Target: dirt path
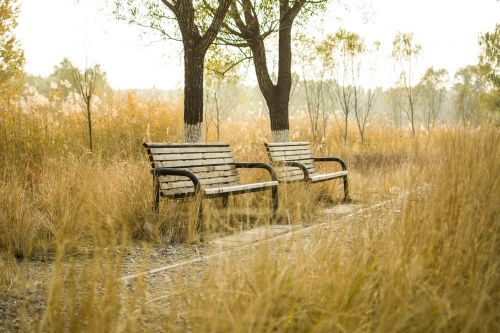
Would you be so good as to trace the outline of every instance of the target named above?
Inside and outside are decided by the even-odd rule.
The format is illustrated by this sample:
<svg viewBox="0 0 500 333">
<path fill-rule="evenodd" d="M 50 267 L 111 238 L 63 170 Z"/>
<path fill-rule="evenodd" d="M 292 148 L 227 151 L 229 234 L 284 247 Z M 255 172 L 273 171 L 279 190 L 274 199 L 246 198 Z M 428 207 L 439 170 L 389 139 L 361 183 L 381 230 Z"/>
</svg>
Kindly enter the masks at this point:
<svg viewBox="0 0 500 333">
<path fill-rule="evenodd" d="M 171 245 L 160 247 L 152 247 L 146 244 L 133 244 L 124 255 L 123 276 L 121 281 L 132 286 L 139 277 L 146 284 L 145 297 L 145 305 L 151 308 L 165 309 L 173 298 L 180 293 L 179 284 L 187 286 L 201 277 L 208 265 L 215 260 L 222 260 L 234 256 L 242 256 L 265 243 L 277 249 L 282 248 L 282 244 L 314 242 L 317 235 L 325 232 L 333 233 L 343 246 L 352 246 L 351 237 L 354 228 L 366 226 L 365 222 L 381 224 L 392 214 L 397 213 L 398 202 L 394 199 L 371 205 L 338 205 L 324 210 L 323 216 L 315 221 L 309 221 L 308 225 L 279 225 L 259 227 L 223 237 L 216 238 L 204 245 Z M 35 323 L 43 313 L 46 306 L 46 289 L 53 270 L 53 260 L 36 260 L 20 264 L 20 275 L 24 280 L 25 290 L 0 296 L 0 332 L 17 330 L 25 325 L 24 321 Z M 83 267 L 90 258 L 69 257 L 68 263 L 76 261 Z M 147 321 L 149 328 L 155 330 L 162 327 L 150 327 L 152 322 L 159 322 L 143 314 L 140 320 Z"/>
<path fill-rule="evenodd" d="M 366 228 L 367 223 L 381 226 L 394 214 L 399 214 L 399 203 L 394 200 L 390 200 L 369 206 L 353 205 L 343 205 L 328 209 L 321 220 L 316 223 L 306 227 L 300 226 L 273 226 L 256 228 L 233 235 L 220 238 L 212 241 L 209 248 L 201 255 L 193 256 L 177 262 L 130 274 L 124 276 L 122 280 L 132 285 L 137 278 L 147 283 L 146 301 L 143 305 L 148 308 L 148 311 L 136 311 L 137 318 L 151 331 L 162 331 L 160 316 L 166 312 L 179 296 L 187 291 L 194 293 L 201 292 L 194 287 L 211 265 L 224 265 L 230 257 L 243 258 L 247 256 L 260 246 L 267 245 L 272 249 L 294 253 L 293 246 L 313 246 L 321 235 L 326 233 L 333 234 L 341 246 L 353 246 L 352 235 L 364 230 L 353 230 L 355 229 Z"/>
</svg>

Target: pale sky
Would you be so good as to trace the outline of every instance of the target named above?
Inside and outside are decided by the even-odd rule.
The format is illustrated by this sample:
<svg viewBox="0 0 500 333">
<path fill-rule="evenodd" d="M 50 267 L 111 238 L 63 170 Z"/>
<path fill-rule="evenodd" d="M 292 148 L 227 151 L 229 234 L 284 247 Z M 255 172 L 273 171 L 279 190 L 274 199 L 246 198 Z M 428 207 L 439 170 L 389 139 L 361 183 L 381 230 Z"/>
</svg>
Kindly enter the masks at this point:
<svg viewBox="0 0 500 333">
<path fill-rule="evenodd" d="M 81 67 L 85 63 L 99 63 L 106 72 L 112 87 L 121 89 L 134 88 L 149 88 L 170 89 L 182 86 L 183 78 L 181 44 L 173 41 L 159 41 L 150 31 L 143 35 L 140 28 L 117 21 L 101 8 L 106 5 L 104 0 L 82 0 L 78 3 L 74 0 L 20 0 L 21 12 L 16 33 L 22 44 L 27 58 L 26 72 L 47 76 L 65 56 Z M 500 23 L 500 0 L 342 0 L 347 10 L 337 3 L 332 5 L 328 12 L 310 23 L 311 32 L 332 33 L 341 27 L 358 33 L 368 41 L 380 40 L 382 45 L 376 80 L 377 85 L 388 87 L 392 85 L 395 79 L 392 61 L 388 58 L 396 32 L 413 32 L 415 41 L 422 45 L 422 54 L 418 60 L 417 75 L 421 75 L 427 67 L 445 68 L 452 74 L 460 67 L 478 62 L 478 37 L 480 33 L 494 30 L 496 23 Z"/>
</svg>

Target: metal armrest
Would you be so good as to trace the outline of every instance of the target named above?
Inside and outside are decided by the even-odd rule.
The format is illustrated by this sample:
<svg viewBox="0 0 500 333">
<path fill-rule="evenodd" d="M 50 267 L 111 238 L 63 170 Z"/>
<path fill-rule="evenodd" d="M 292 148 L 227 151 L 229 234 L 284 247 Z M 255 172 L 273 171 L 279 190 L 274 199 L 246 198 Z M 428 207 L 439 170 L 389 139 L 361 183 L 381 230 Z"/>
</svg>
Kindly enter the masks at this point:
<svg viewBox="0 0 500 333">
<path fill-rule="evenodd" d="M 299 162 L 295 161 L 276 161 L 272 163 L 275 164 L 282 166 L 290 166 L 300 168 L 304 175 L 304 180 L 308 181 L 310 179 L 309 172 L 309 171 L 305 165 Z"/>
<path fill-rule="evenodd" d="M 170 175 L 177 176 L 183 176 L 189 178 L 193 183 L 195 190 L 195 192 L 197 192 L 201 189 L 200 182 L 200 181 L 196 175 L 192 172 L 186 169 L 173 168 L 163 167 L 159 167 L 157 168 L 153 168 L 152 167 L 151 172 L 155 177 L 160 176 Z"/>
<path fill-rule="evenodd" d="M 277 175 L 271 165 L 265 163 L 255 162 L 241 162 L 239 163 L 235 163 L 236 168 L 259 168 L 264 169 L 268 171 L 273 181 L 277 181 L 278 180 Z"/>
<path fill-rule="evenodd" d="M 340 164 L 342 168 L 343 171 L 347 171 L 347 168 L 345 163 L 341 158 L 337 157 L 317 157 L 313 159 L 316 162 L 336 162 Z"/>
</svg>

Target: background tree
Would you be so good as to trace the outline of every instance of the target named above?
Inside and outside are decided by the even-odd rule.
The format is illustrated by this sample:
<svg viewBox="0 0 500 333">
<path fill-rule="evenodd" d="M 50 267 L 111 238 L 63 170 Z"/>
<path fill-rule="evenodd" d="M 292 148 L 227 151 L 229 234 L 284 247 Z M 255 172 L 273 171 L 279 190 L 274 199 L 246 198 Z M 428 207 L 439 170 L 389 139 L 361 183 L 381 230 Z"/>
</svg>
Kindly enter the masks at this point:
<svg viewBox="0 0 500 333">
<path fill-rule="evenodd" d="M 480 98 L 487 90 L 488 83 L 485 79 L 484 67 L 476 65 L 469 65 L 458 70 L 455 75 L 455 79 L 454 92 L 455 92 L 454 105 L 456 111 L 456 115 L 458 119 L 464 126 L 471 122 L 475 121 L 479 118 L 480 106 Z"/>
<path fill-rule="evenodd" d="M 270 121 L 273 141 L 280 142 L 290 141 L 289 128 L 289 104 L 292 85 L 292 28 L 299 14 L 304 13 L 304 19 L 315 10 L 324 8 L 327 0 L 281 0 L 277 1 L 267 0 L 254 1 L 250 0 L 237 0 L 232 3 L 221 35 L 217 43 L 237 47 L 246 59 L 249 56 L 247 50 L 250 50 L 256 73 L 258 84 L 269 110 Z M 275 80 L 273 80 L 273 74 L 269 69 L 265 40 L 275 32 L 278 36 L 278 67 Z"/>
<path fill-rule="evenodd" d="M 216 132 L 216 140 L 220 142 L 222 121 L 229 111 L 235 109 L 238 101 L 240 90 L 236 85 L 239 79 L 237 73 L 238 69 L 238 65 L 225 58 L 224 55 L 215 55 L 211 53 L 206 62 L 207 73 L 205 79 L 206 88 L 205 91 L 205 136 L 207 141 L 210 126 L 213 122 Z"/>
<path fill-rule="evenodd" d="M 152 29 L 160 33 L 163 38 L 173 40 L 182 41 L 184 53 L 184 138 L 186 142 L 197 142 L 202 140 L 203 106 L 204 97 L 203 86 L 205 58 L 207 52 L 217 35 L 221 27 L 232 0 L 211 1 L 179 0 L 146 0 L 134 2 L 127 0 L 114 0 L 114 13 L 117 18 L 139 26 Z M 172 22 L 177 22 L 178 31 L 172 27 Z M 214 10 L 204 10 L 208 6 Z"/>
<path fill-rule="evenodd" d="M 54 66 L 53 71 L 46 81 L 47 81 L 46 86 L 42 88 L 41 92 L 45 93 L 49 100 L 54 106 L 57 109 L 61 109 L 63 102 L 73 93 L 77 93 L 76 88 L 72 83 L 74 80 L 74 66 L 68 58 L 64 58 L 58 65 Z M 47 90 L 47 84 L 49 89 Z"/>
<path fill-rule="evenodd" d="M 480 97 L 480 101 L 481 107 L 487 111 L 487 115 L 493 117 L 494 121 L 500 122 L 500 24 L 496 24 L 495 31 L 493 32 L 487 32 L 481 35 L 480 34 L 479 43 L 481 50 L 479 61 L 479 66 L 481 66 L 482 71 L 485 75 L 487 80 L 490 84 L 489 90 Z"/>
<path fill-rule="evenodd" d="M 380 91 L 375 85 L 374 79 L 377 66 L 377 57 L 380 46 L 380 42 L 376 41 L 373 45 L 373 48 L 369 50 L 365 49 L 364 51 L 365 55 L 373 56 L 375 60 L 371 62 L 371 67 L 367 68 L 367 67 L 370 62 L 367 58 L 361 60 L 362 71 L 365 75 L 366 83 L 368 85 L 365 90 L 359 86 L 360 82 L 359 81 L 353 81 L 354 89 L 354 113 L 361 141 L 361 145 L 364 146 L 365 140 L 366 127 L 368 123 L 369 116 L 370 116 L 376 99 Z"/>
<path fill-rule="evenodd" d="M 402 123 L 402 112 L 403 114 L 402 107 L 403 103 L 402 99 L 403 95 L 403 89 L 399 87 L 393 87 L 387 90 L 386 90 L 384 94 L 386 102 L 388 103 L 391 116 L 394 125 L 400 130 Z"/>
<path fill-rule="evenodd" d="M 89 137 L 89 147 L 90 153 L 93 153 L 92 123 L 92 103 L 98 92 L 106 86 L 106 74 L 101 69 L 99 65 L 95 65 L 92 67 L 87 67 L 80 71 L 77 67 L 72 67 L 72 71 L 73 77 L 72 82 L 78 94 L 81 98 L 84 104 L 86 113 Z"/>
<path fill-rule="evenodd" d="M 25 59 L 24 54 L 14 34 L 14 30 L 17 25 L 17 18 L 19 14 L 19 9 L 16 4 L 17 0 L 2 0 L 0 3 L 0 101 L 9 104 L 17 99 L 22 91 L 23 87 L 23 80 Z"/>
<path fill-rule="evenodd" d="M 493 32 L 487 32 L 481 35 L 480 34 L 479 43 L 481 50 L 479 58 L 479 64 L 486 67 L 488 72 L 487 76 L 489 80 L 492 84 L 495 89 L 500 89 L 500 24 L 496 24 L 495 31 Z"/>
<path fill-rule="evenodd" d="M 446 69 L 440 69 L 436 70 L 432 67 L 429 67 L 416 88 L 418 95 L 422 97 L 421 100 L 422 113 L 427 131 L 429 134 L 440 114 L 446 96 L 446 84 L 448 80 L 448 73 Z"/>
<path fill-rule="evenodd" d="M 348 128 L 349 120 L 354 110 L 360 107 L 361 89 L 359 81 L 361 68 L 361 63 L 358 56 L 365 51 L 365 46 L 364 41 L 360 36 L 355 33 L 341 29 L 334 35 L 329 35 L 325 42 L 332 45 L 333 57 L 335 59 L 334 74 L 334 79 L 329 87 L 329 94 L 331 101 L 336 100 L 341 112 L 342 123 L 337 122 L 342 131 L 343 143 L 347 145 L 348 137 Z"/>
<path fill-rule="evenodd" d="M 421 51 L 421 45 L 413 43 L 413 33 L 398 33 L 393 41 L 393 45 L 392 56 L 399 68 L 399 86 L 403 88 L 406 101 L 408 102 L 403 105 L 403 110 L 409 121 L 411 126 L 412 134 L 415 135 L 416 131 L 415 127 L 416 125 L 416 95 L 414 89 L 414 61 L 419 55 Z"/>
<path fill-rule="evenodd" d="M 302 71 L 302 86 L 305 96 L 306 106 L 310 124 L 310 130 L 313 141 L 324 140 L 326 133 L 328 118 L 328 114 L 325 103 L 325 93 L 327 82 L 327 72 L 332 66 L 332 60 L 331 53 L 327 45 L 303 34 L 299 34 L 295 39 L 295 44 L 299 66 Z"/>
</svg>

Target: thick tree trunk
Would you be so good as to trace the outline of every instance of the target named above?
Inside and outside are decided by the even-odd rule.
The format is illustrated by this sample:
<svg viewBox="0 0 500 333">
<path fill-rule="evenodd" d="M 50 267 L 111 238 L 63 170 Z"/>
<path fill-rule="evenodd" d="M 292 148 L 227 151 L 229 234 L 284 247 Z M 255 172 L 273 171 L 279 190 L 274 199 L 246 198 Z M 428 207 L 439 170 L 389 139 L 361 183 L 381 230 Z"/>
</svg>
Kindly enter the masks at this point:
<svg viewBox="0 0 500 333">
<path fill-rule="evenodd" d="M 278 81 L 276 85 L 272 83 L 269 72 L 267 67 L 266 52 L 264 44 L 262 40 L 252 46 L 252 50 L 257 79 L 259 86 L 264 97 L 269 111 L 272 135 L 272 142 L 286 142 L 290 140 L 289 129 L 289 101 L 292 82 L 291 67 L 292 56 L 291 49 L 291 23 L 281 23 L 279 35 L 279 56 Z"/>
<path fill-rule="evenodd" d="M 274 101 L 267 102 L 269 110 L 272 138 L 272 142 L 286 142 L 290 141 L 289 128 L 289 114 L 288 110 L 289 102 L 289 95 L 283 95 L 283 92 L 276 89 L 275 97 Z"/>
<path fill-rule="evenodd" d="M 276 85 L 272 82 L 267 65 L 266 56 L 266 50 L 264 42 L 265 36 L 261 34 L 259 22 L 252 0 L 243 0 L 240 8 L 233 2 L 231 14 L 235 24 L 239 30 L 238 36 L 244 39 L 250 48 L 252 52 L 257 79 L 260 88 L 269 110 L 272 135 L 273 142 L 284 142 L 290 140 L 289 129 L 289 102 L 292 83 L 292 79 L 291 66 L 292 62 L 291 41 L 291 32 L 293 23 L 296 17 L 307 1 L 295 1 L 292 5 L 290 0 L 279 0 L 280 15 L 279 28 L 279 42 L 278 77 Z M 241 8 L 243 12 L 244 20 L 239 12 Z"/>
<path fill-rule="evenodd" d="M 200 55 L 189 50 L 185 50 L 185 77 L 184 100 L 184 138 L 185 142 L 201 142 L 202 140 L 203 107 L 204 99 L 203 86 L 204 64 L 204 54 Z"/>
</svg>

